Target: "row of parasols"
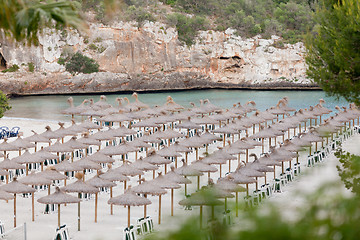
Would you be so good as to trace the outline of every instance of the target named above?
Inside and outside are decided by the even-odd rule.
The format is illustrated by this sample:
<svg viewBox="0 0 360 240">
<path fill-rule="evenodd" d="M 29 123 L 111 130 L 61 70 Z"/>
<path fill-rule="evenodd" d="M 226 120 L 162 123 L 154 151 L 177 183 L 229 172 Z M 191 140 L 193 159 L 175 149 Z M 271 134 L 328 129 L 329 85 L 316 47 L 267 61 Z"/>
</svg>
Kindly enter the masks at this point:
<svg viewBox="0 0 360 240">
<path fill-rule="evenodd" d="M 115 108 L 105 102 L 106 98 L 102 97 L 99 102 L 85 105 L 86 101 L 76 107 L 72 106 L 63 112 L 74 115 L 78 114 L 92 117 L 96 116 L 101 125 L 85 122 L 65 128 L 63 124 L 54 132 L 48 126 L 44 133 L 33 135 L 27 138 L 20 137 L 11 143 L 4 142 L 0 144 L 0 151 L 4 151 L 4 157 L 7 151 L 19 151 L 19 156 L 11 160 L 5 158 L 0 164 L 0 169 L 5 169 L 0 174 L 8 176 L 8 170 L 13 169 L 26 168 L 26 175 L 29 164 L 38 163 L 42 165 L 48 159 L 59 159 L 60 153 L 70 152 L 72 162 L 66 160 L 54 166 L 51 170 L 29 175 L 19 180 L 13 181 L 1 187 L 2 191 L 14 192 L 14 225 L 16 225 L 16 193 L 33 193 L 33 188 L 20 189 L 20 181 L 28 185 L 49 185 L 49 194 L 51 181 L 56 180 L 66 180 L 66 176 L 56 171 L 70 172 L 88 169 L 101 170 L 101 164 L 114 164 L 113 156 L 121 155 L 125 163 L 116 169 L 109 168 L 107 172 L 84 182 L 85 174 L 76 182 L 66 186 L 64 191 L 95 194 L 95 206 L 97 206 L 97 192 L 104 187 L 110 188 L 110 201 L 112 215 L 112 204 L 126 205 L 130 214 L 130 206 L 145 205 L 143 213 L 146 217 L 146 205 L 150 204 L 150 200 L 133 194 L 159 195 L 159 224 L 161 220 L 161 195 L 165 194 L 167 189 L 171 189 L 171 215 L 173 215 L 173 190 L 191 182 L 182 176 L 198 176 L 198 190 L 200 183 L 199 179 L 203 172 L 214 172 L 219 170 L 213 164 L 219 164 L 221 178 L 221 166 L 229 161 L 229 172 L 231 172 L 231 160 L 238 160 L 239 165 L 236 171 L 220 181 L 229 182 L 228 184 L 244 184 L 257 183 L 257 177 L 263 177 L 265 172 L 275 171 L 275 166 L 280 164 L 284 170 L 284 162 L 292 160 L 303 147 L 311 146 L 313 142 L 324 142 L 324 138 L 329 139 L 329 132 L 336 132 L 349 122 L 359 117 L 359 111 L 352 105 L 322 123 L 321 116 L 331 111 L 322 106 L 322 102 L 306 111 L 300 110 L 290 117 L 288 113 L 295 110 L 287 107 L 287 98 L 280 100 L 276 107 L 263 112 L 256 111 L 251 117 L 245 116 L 256 109 L 253 101 L 244 106 L 236 103 L 232 109 L 223 110 L 206 100 L 200 106 L 187 110 L 177 104 L 169 97 L 166 104 L 160 107 L 148 108 L 136 98 L 134 103 Z M 116 181 L 123 181 L 125 190 L 129 176 L 142 176 L 144 171 L 153 171 L 153 179 L 158 165 L 164 165 L 165 173 L 151 181 L 139 181 L 141 184 L 127 191 L 122 195 L 112 198 L 112 190 Z M 58 189 L 55 193 L 39 199 L 38 202 L 57 204 L 79 202 L 80 198 L 67 198 L 65 193 Z M 265 152 L 264 139 L 268 139 L 271 154 L 267 155 L 248 164 L 249 150 L 259 146 Z M 206 148 L 207 153 L 209 145 L 220 139 L 215 133 L 221 133 L 224 147 L 200 159 L 198 152 L 200 148 Z M 100 151 L 74 162 L 74 150 L 87 149 L 97 145 Z M 148 153 L 145 158 L 136 158 L 140 148 L 148 149 L 155 144 L 159 145 L 167 139 L 168 146 Z M 166 174 L 166 166 L 173 161 L 168 158 L 175 158 L 175 167 L 177 168 L 177 157 L 184 157 L 184 166 Z M 271 139 L 278 137 L 285 139 L 286 131 L 288 135 L 281 148 L 272 149 Z M 296 129 L 305 130 L 309 118 L 311 132 L 290 140 L 290 135 L 296 135 Z M 91 130 L 102 128 L 102 122 L 119 123 L 119 127 L 97 132 Z M 187 155 L 193 148 L 196 152 L 195 161 L 191 165 L 187 165 Z M 101 148 L 103 142 L 108 143 L 120 138 L 123 144 Z M 129 164 L 124 156 L 130 152 L 135 152 L 134 162 Z M 49 143 L 49 146 L 39 151 L 36 148 L 38 143 Z M 79 140 L 74 137 L 64 143 L 64 138 L 85 133 Z M 135 135 L 140 136 L 129 143 L 124 138 Z M 246 163 L 241 165 L 240 154 L 246 154 Z M 232 135 L 232 141 L 226 146 L 226 135 Z M 311 126 L 316 125 L 318 117 L 321 126 L 314 130 Z M 34 148 L 35 153 L 31 153 L 27 150 L 22 154 L 22 149 Z M 171 144 L 171 139 L 185 138 L 181 141 Z M 183 133 L 172 129 L 186 129 L 186 139 Z M 196 132 L 195 136 L 189 137 L 190 132 Z M 79 226 L 80 231 L 80 204 L 79 206 Z M 212 134 L 207 128 L 212 125 Z M 248 136 L 251 127 L 253 135 Z M 52 145 L 52 139 L 59 139 Z M 95 221 L 98 212 L 95 208 Z M 255 125 L 260 130 L 256 133 Z M 59 221 L 60 225 L 60 205 L 59 206 Z M 283 118 L 279 122 L 279 114 Z M 292 128 L 294 134 L 289 134 Z M 244 132 L 245 138 L 240 137 Z M 238 140 L 234 141 L 238 134 Z M 51 154 L 56 151 L 57 155 Z M 202 128 L 204 133 L 200 134 Z"/>
</svg>

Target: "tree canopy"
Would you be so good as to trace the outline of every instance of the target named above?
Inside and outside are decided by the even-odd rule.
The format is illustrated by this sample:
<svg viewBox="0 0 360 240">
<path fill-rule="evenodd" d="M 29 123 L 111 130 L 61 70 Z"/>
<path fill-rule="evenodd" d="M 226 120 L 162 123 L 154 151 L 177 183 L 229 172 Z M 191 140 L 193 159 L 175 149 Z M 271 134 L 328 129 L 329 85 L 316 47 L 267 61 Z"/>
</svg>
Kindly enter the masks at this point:
<svg viewBox="0 0 360 240">
<path fill-rule="evenodd" d="M 340 1 L 328 0 L 322 0 L 315 14 L 315 21 L 318 23 L 313 32 L 308 35 L 306 42 L 307 51 L 306 61 L 308 65 L 307 75 L 320 85 L 322 89 L 332 96 L 343 97 L 348 101 L 356 103 L 356 105 L 360 106 L 360 2 L 357 0 L 344 0 Z"/>
<path fill-rule="evenodd" d="M 73 27 L 80 30 L 85 28 L 85 24 L 78 10 L 79 7 L 77 2 L 67 1 L 52 1 L 30 0 L 0 0 L 0 29 L 11 39 L 18 41 L 26 41 L 29 45 L 38 43 L 38 34 L 41 33 L 44 28 L 58 26 Z"/>
</svg>

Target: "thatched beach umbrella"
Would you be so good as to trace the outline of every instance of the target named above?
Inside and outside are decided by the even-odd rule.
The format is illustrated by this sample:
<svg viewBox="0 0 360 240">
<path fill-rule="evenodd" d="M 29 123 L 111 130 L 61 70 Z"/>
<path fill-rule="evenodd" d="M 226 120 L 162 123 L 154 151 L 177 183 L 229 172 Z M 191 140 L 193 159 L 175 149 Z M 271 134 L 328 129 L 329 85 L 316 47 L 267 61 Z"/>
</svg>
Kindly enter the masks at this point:
<svg viewBox="0 0 360 240">
<path fill-rule="evenodd" d="M 133 176 L 144 175 L 144 172 L 133 166 L 126 161 L 121 165 L 121 166 L 113 170 L 116 171 L 116 172 L 126 176 Z M 126 188 L 126 181 L 124 181 L 124 191 Z"/>
<path fill-rule="evenodd" d="M 152 181 L 154 183 L 162 188 L 166 189 L 170 189 L 171 191 L 171 216 L 173 216 L 173 203 L 174 193 L 174 189 L 178 189 L 182 187 L 177 183 L 173 181 L 170 180 L 169 177 L 165 177 L 160 174 L 159 175 L 159 176 Z M 161 213 L 159 213 L 159 220 L 161 217 Z M 159 211 L 161 212 L 161 208 Z M 160 224 L 160 219 L 159 222 Z"/>
<path fill-rule="evenodd" d="M 169 159 L 165 159 L 167 158 L 158 155 L 155 151 L 150 151 L 152 152 L 149 152 L 148 156 L 143 159 L 143 160 L 152 164 L 159 165 L 165 165 L 164 168 L 164 169 L 167 168 L 167 164 L 169 164 L 173 162 Z M 153 171 L 153 178 L 155 178 L 155 171 Z"/>
<path fill-rule="evenodd" d="M 81 200 L 77 198 L 67 194 L 61 191 L 59 187 L 56 187 L 56 191 L 52 194 L 38 199 L 37 201 L 40 203 L 47 204 L 57 204 L 58 206 L 58 225 L 59 229 L 61 225 L 60 222 L 60 205 L 63 204 L 77 203 L 81 201 Z"/>
<path fill-rule="evenodd" d="M 130 207 L 133 206 L 145 206 L 151 204 L 151 202 L 149 199 L 142 197 L 139 196 L 132 192 L 129 185 L 129 189 L 123 194 L 116 197 L 111 198 L 108 200 L 108 204 L 123 205 L 128 207 L 128 227 L 130 227 Z"/>
<path fill-rule="evenodd" d="M 6 200 L 6 201 L 14 199 L 14 196 L 11 194 L 5 191 L 1 190 L 0 191 L 0 200 Z"/>
<path fill-rule="evenodd" d="M 18 147 L 22 149 L 26 149 L 35 147 L 35 144 L 32 143 L 26 139 L 21 138 L 21 134 L 18 134 L 18 136 L 15 141 L 11 142 L 11 145 Z M 19 150 L 19 155 L 21 155 L 21 150 Z"/>
<path fill-rule="evenodd" d="M 76 150 L 80 150 L 84 149 L 86 152 L 86 150 L 88 146 L 87 144 L 82 143 L 76 140 L 78 139 L 74 136 L 75 137 L 73 137 L 68 141 L 62 144 L 63 146 L 67 146 L 71 148 L 72 149 L 71 156 L 71 160 L 74 161 L 74 151 Z"/>
<path fill-rule="evenodd" d="M 78 167 L 81 167 L 83 170 L 84 176 L 83 174 L 83 179 L 85 182 L 85 177 L 86 169 L 91 170 L 101 170 L 101 166 L 99 164 L 92 161 L 87 157 L 83 158 L 81 158 L 81 159 L 73 163 Z"/>
<path fill-rule="evenodd" d="M 86 183 L 94 187 L 99 188 L 108 188 L 116 186 L 116 184 L 111 181 L 109 181 L 105 179 L 100 178 L 99 175 L 97 175 L 87 181 Z M 96 191 L 95 196 L 95 224 L 97 221 L 97 210 L 98 198 L 98 194 Z"/>
<path fill-rule="evenodd" d="M 124 182 L 130 181 L 130 178 L 120 173 L 119 173 L 113 169 L 112 170 L 110 165 L 109 167 L 109 170 L 103 174 L 100 175 L 100 178 L 110 181 L 115 182 L 115 181 Z M 110 198 L 114 197 L 113 196 L 113 187 L 110 187 Z M 110 210 L 110 214 L 113 215 L 113 207 L 111 203 Z M 125 184 L 124 185 L 125 187 Z M 125 190 L 124 191 L 125 193 Z"/>
<path fill-rule="evenodd" d="M 183 206 L 187 206 L 191 205 L 200 206 L 200 228 L 202 228 L 202 209 L 204 205 L 207 206 L 212 206 L 221 205 L 224 203 L 216 199 L 212 192 L 203 190 L 192 194 L 191 196 L 187 198 L 180 201 L 179 204 Z"/>
<path fill-rule="evenodd" d="M 77 181 L 66 186 L 62 188 L 62 191 L 67 192 L 73 192 L 78 193 L 78 197 L 80 200 L 81 193 L 94 194 L 95 194 L 99 192 L 99 189 L 86 183 L 82 181 L 83 175 L 82 177 L 82 173 L 78 173 L 75 175 L 78 180 Z M 78 231 L 80 231 L 80 202 L 78 202 Z"/>
<path fill-rule="evenodd" d="M 190 166 L 197 170 L 201 172 L 206 172 L 210 173 L 211 172 L 215 172 L 219 170 L 217 168 L 205 163 L 200 160 L 193 162 Z M 197 188 L 199 191 L 200 187 L 200 175 L 198 175 L 197 178 L 198 178 Z"/>
<path fill-rule="evenodd" d="M 203 175 L 203 172 L 199 171 L 199 170 L 194 168 L 192 165 L 187 165 L 187 164 L 184 159 L 182 159 L 183 165 L 182 167 L 176 169 L 175 172 L 176 173 L 185 177 L 190 176 L 197 176 L 198 178 Z M 187 183 L 185 183 L 185 195 L 187 195 Z"/>
<path fill-rule="evenodd" d="M 20 178 L 19 182 L 26 185 L 31 185 L 32 187 L 37 186 L 45 185 L 49 185 L 53 182 L 51 180 L 40 176 L 41 175 L 35 174 L 34 172 L 21 179 Z M 32 193 L 32 221 L 34 221 L 34 193 Z"/>
<path fill-rule="evenodd" d="M 29 167 L 28 164 L 39 163 L 44 164 L 42 163 L 46 160 L 40 157 L 40 156 L 35 154 L 31 154 L 27 149 L 23 155 L 22 155 L 12 159 L 14 161 L 20 164 L 25 164 L 26 166 L 26 175 L 28 175 L 28 171 Z"/>
<path fill-rule="evenodd" d="M 37 149 L 37 143 L 47 143 L 51 144 L 51 140 L 36 133 L 35 131 L 31 130 L 34 134 L 33 135 L 23 139 L 26 140 L 30 142 L 34 142 L 35 144 L 35 153 Z"/>
<path fill-rule="evenodd" d="M 58 180 L 58 181 L 67 179 L 67 176 L 56 171 L 54 167 L 48 167 L 46 170 L 39 173 L 37 174 L 40 176 L 51 180 L 54 181 Z M 48 194 L 49 196 L 51 191 L 50 188 L 50 184 L 48 190 Z"/>
<path fill-rule="evenodd" d="M 5 185 L 1 186 L 1 190 L 10 193 L 14 194 L 14 229 L 16 226 L 16 194 L 33 193 L 35 192 L 35 189 L 34 189 L 19 182 L 18 182 L 16 177 L 15 177 L 12 182 L 9 183 Z"/>
<path fill-rule="evenodd" d="M 0 151 L 3 151 L 4 152 L 4 156 L 6 156 L 6 152 L 9 151 L 19 151 L 23 148 L 21 147 L 20 147 L 13 145 L 10 143 L 8 143 L 6 138 L 3 140 L 5 141 L 0 144 Z"/>
<path fill-rule="evenodd" d="M 24 169 L 26 168 L 22 165 L 14 161 L 7 159 L 9 158 L 4 158 L 4 160 L 0 162 L 0 169 L 4 169 L 4 170 L 8 171 L 12 169 L 14 170 L 19 169 Z M 6 175 L 6 184 L 8 184 L 8 175 Z"/>
<path fill-rule="evenodd" d="M 248 184 L 255 183 L 257 183 L 257 180 L 254 178 L 247 176 L 243 173 L 236 171 L 238 172 L 234 172 L 228 175 L 228 177 L 236 183 L 241 184 L 246 184 L 247 196 L 249 195 L 248 188 Z"/>
<path fill-rule="evenodd" d="M 227 177 L 223 178 L 220 178 L 217 182 L 213 187 L 223 189 L 223 190 L 236 193 L 236 217 L 238 217 L 238 193 L 241 192 L 245 192 L 246 190 L 245 188 L 239 185 Z"/>
<path fill-rule="evenodd" d="M 141 179 L 144 181 L 142 183 L 132 189 L 132 191 L 138 194 L 144 194 L 145 198 L 148 195 L 159 196 L 159 210 L 158 223 L 161 224 L 161 195 L 165 194 L 168 192 L 162 188 L 155 183 L 156 182 L 149 181 L 145 181 L 145 179 Z M 146 217 L 146 204 L 144 207 L 144 217 Z"/>
</svg>

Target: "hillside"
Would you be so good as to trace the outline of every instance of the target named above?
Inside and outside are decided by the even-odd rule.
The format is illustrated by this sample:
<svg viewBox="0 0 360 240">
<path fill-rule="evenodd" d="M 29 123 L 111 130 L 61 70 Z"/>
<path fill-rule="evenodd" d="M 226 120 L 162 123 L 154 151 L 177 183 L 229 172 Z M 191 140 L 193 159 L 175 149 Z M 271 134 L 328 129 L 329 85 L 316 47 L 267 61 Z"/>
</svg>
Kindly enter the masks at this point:
<svg viewBox="0 0 360 240">
<path fill-rule="evenodd" d="M 311 9 L 306 1 L 242 1 L 228 0 L 222 1 L 214 0 L 206 1 L 207 9 L 203 8 L 205 2 L 197 1 L 184 1 L 162 2 L 150 0 L 147 1 L 124 1 L 121 12 L 115 12 L 112 18 L 103 15 L 102 1 L 83 1 L 82 6 L 89 25 L 89 33 L 85 35 L 72 30 L 48 30 L 39 40 L 39 46 L 30 48 L 20 44 L 3 41 L 0 50 L 2 61 L 12 72 L 0 73 L 0 89 L 6 93 L 15 95 L 89 92 L 106 92 L 148 90 L 162 90 L 221 87 L 226 88 L 288 88 L 311 88 L 316 87 L 305 75 L 306 66 L 304 59 L 305 48 L 300 41 L 311 21 L 303 16 L 311 15 Z M 92 67 L 99 73 L 87 74 L 80 74 L 76 67 L 84 68 L 93 62 L 97 65 Z M 286 29 L 284 25 L 291 22 L 290 14 L 296 23 Z M 292 14 L 279 13 L 281 9 L 292 9 Z M 268 21 L 278 24 L 279 28 L 269 28 Z M 252 24 L 244 26 L 246 17 Z M 73 61 L 74 54 L 83 58 Z M 261 32 L 252 31 L 251 25 Z M 287 20 L 281 24 L 284 15 Z M 242 18 L 235 21 L 241 14 Z"/>
</svg>

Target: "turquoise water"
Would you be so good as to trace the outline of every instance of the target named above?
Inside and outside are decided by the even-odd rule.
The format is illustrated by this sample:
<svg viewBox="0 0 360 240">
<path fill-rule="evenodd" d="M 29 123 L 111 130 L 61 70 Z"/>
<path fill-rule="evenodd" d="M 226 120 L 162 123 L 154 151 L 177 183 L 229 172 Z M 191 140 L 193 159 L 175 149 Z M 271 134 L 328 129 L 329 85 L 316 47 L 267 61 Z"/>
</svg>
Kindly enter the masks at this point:
<svg viewBox="0 0 360 240">
<path fill-rule="evenodd" d="M 289 97 L 289 106 L 298 109 L 317 104 L 321 97 L 327 102 L 323 105 L 333 110 L 336 105 L 340 105 L 344 106 L 349 104 L 344 100 L 337 101 L 334 97 L 327 97 L 323 91 L 266 91 L 244 90 L 191 90 L 189 91 L 149 93 L 139 93 L 139 100 L 151 106 L 160 105 L 164 104 L 168 95 L 172 96 L 175 102 L 189 108 L 190 106 L 189 102 L 193 102 L 199 105 L 199 99 L 208 99 L 214 104 L 224 108 L 232 107 L 233 104 L 239 102 L 243 104 L 251 100 L 255 101 L 256 105 L 259 110 L 264 110 L 277 104 L 278 100 L 285 96 Z M 55 96 L 33 96 L 13 98 L 9 101 L 13 109 L 5 113 L 6 117 L 30 118 L 35 119 L 58 120 L 69 120 L 70 118 L 61 114 L 60 111 L 68 107 L 67 99 L 71 95 L 57 95 Z M 72 95 L 75 105 L 79 105 L 85 98 L 93 98 L 95 102 L 98 101 L 101 94 L 95 95 Z M 128 97 L 131 101 L 135 101 L 131 94 L 105 94 L 109 103 L 115 105 L 115 101 L 116 97 Z"/>
</svg>

